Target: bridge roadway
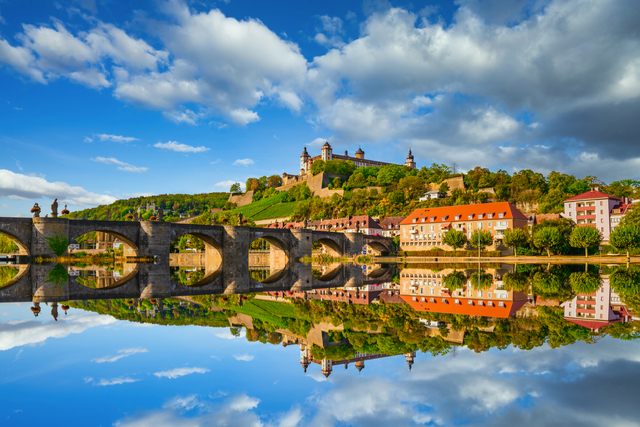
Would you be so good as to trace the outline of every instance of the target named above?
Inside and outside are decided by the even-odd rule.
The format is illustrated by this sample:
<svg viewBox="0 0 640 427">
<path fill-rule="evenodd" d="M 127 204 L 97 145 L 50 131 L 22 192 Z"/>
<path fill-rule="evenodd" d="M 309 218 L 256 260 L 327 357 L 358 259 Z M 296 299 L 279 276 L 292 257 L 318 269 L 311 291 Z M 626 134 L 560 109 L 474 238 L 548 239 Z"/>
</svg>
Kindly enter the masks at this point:
<svg viewBox="0 0 640 427">
<path fill-rule="evenodd" d="M 311 256 L 314 242 L 321 242 L 330 254 L 337 256 L 351 256 L 359 254 L 365 244 L 376 254 L 393 251 L 391 239 L 379 236 L 370 236 L 358 233 L 334 233 L 309 230 L 285 230 L 227 226 L 213 226 L 146 221 L 136 222 L 74 220 L 59 218 L 0 218 L 0 233 L 9 237 L 17 244 L 21 255 L 55 257 L 47 245 L 46 238 L 59 234 L 71 240 L 93 231 L 102 231 L 118 237 L 125 245 L 125 256 L 159 257 L 157 264 L 124 264 L 124 278 L 107 288 L 91 289 L 80 284 L 72 277 L 60 286 L 46 281 L 52 265 L 33 264 L 20 267 L 20 271 L 14 279 L 0 288 L 0 302 L 32 301 L 41 302 L 74 300 L 79 299 L 139 298 L 147 299 L 163 297 L 229 293 L 244 293 L 271 290 L 301 290 L 343 286 L 359 286 L 391 280 L 390 271 L 379 268 L 365 276 L 359 266 L 339 264 L 331 267 L 319 278 L 313 277 L 311 265 L 300 262 L 300 258 Z M 205 277 L 194 285 L 184 286 L 170 277 L 170 243 L 187 234 L 197 236 L 205 242 Z M 271 274 L 263 283 L 251 278 L 249 268 L 249 252 L 251 243 L 260 237 L 270 243 L 270 260 Z"/>
</svg>

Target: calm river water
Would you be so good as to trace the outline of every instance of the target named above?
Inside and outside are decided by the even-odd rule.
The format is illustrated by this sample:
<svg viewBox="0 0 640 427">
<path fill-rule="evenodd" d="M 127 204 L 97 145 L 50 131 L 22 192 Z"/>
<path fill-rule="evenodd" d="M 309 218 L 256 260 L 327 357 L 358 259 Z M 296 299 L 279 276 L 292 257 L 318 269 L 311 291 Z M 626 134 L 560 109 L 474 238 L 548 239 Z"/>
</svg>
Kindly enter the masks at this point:
<svg viewBox="0 0 640 427">
<path fill-rule="evenodd" d="M 0 304 L 0 416 L 3 425 L 174 426 L 316 426 L 459 425 L 640 426 L 640 342 L 634 312 L 640 301 L 638 267 L 614 266 L 484 266 L 480 274 L 471 266 L 404 266 L 395 270 L 393 282 L 301 292 L 277 292 L 143 300 L 132 299 Z M 172 277 L 187 284 L 202 276 L 198 268 L 172 269 Z M 119 272 L 74 273 L 88 282 L 103 276 L 118 281 Z M 268 276 L 256 268 L 254 279 Z"/>
</svg>

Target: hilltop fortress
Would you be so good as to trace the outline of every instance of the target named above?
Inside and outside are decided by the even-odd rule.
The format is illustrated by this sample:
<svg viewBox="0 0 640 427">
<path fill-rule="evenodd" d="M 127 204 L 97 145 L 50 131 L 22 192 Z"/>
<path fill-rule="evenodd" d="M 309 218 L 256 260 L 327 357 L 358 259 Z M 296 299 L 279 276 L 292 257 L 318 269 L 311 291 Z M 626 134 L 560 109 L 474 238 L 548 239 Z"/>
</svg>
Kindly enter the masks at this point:
<svg viewBox="0 0 640 427">
<path fill-rule="evenodd" d="M 333 154 L 332 146 L 327 141 L 322 147 L 321 154 L 313 157 L 310 156 L 305 146 L 300 157 L 300 169 L 299 174 L 295 175 L 284 173 L 282 175 L 282 186 L 275 188 L 279 191 L 286 191 L 294 186 L 306 183 L 311 191 L 313 196 L 329 197 L 336 193 L 342 195 L 345 190 L 339 189 L 328 189 L 330 181 L 339 175 L 330 174 L 323 172 L 316 175 L 311 175 L 311 168 L 314 162 L 321 160 L 325 161 L 334 160 L 350 161 L 354 163 L 357 168 L 371 166 L 380 166 L 393 164 L 374 160 L 365 159 L 365 153 L 360 147 L 356 152 L 354 157 L 350 156 L 345 149 L 344 155 Z M 242 195 L 230 195 L 229 202 L 235 203 L 238 206 L 243 206 L 252 202 L 253 195 L 253 191 L 248 191 Z M 415 169 L 416 165 L 411 150 L 409 150 L 404 166 Z M 378 187 L 369 187 L 380 189 Z"/>
</svg>

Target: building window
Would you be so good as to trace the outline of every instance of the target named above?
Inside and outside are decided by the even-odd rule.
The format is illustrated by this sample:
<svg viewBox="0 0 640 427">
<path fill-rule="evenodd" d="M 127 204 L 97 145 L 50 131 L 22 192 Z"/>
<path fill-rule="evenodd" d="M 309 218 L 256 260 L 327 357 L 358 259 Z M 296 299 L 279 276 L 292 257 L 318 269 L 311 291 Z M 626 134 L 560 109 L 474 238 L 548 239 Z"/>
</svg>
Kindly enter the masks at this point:
<svg viewBox="0 0 640 427">
<path fill-rule="evenodd" d="M 500 212 L 502 213 L 499 213 L 499 218 L 504 218 L 504 213 Z"/>
<path fill-rule="evenodd" d="M 455 299 L 454 303 L 456 304 L 460 304 L 460 300 L 456 299 Z"/>
<path fill-rule="evenodd" d="M 471 239 L 472 235 L 472 232 L 469 231 L 468 234 L 468 239 Z"/>
<path fill-rule="evenodd" d="M 477 292 L 478 297 L 481 298 L 483 295 L 483 291 L 479 290 Z"/>
<path fill-rule="evenodd" d="M 459 220 L 460 219 L 460 215 L 456 215 L 455 218 L 455 220 Z"/>
<path fill-rule="evenodd" d="M 488 292 L 488 298 L 492 298 L 492 293 L 490 292 Z"/>
<path fill-rule="evenodd" d="M 600 201 L 600 206 L 603 206 L 603 201 Z"/>
<path fill-rule="evenodd" d="M 420 290 L 420 294 L 424 294 L 424 288 L 421 288 Z"/>
<path fill-rule="evenodd" d="M 473 301 L 472 300 L 468 300 L 468 305 L 473 305 Z"/>
<path fill-rule="evenodd" d="M 474 218 L 473 217 L 473 214 L 468 214 L 467 218 L 470 219 Z"/>
<path fill-rule="evenodd" d="M 603 223 L 603 218 L 601 218 L 601 223 Z"/>
<path fill-rule="evenodd" d="M 602 215 L 603 214 L 603 210 L 600 210 L 600 214 Z"/>
<path fill-rule="evenodd" d="M 505 306 L 504 302 L 501 301 L 498 303 L 499 307 L 503 307 Z"/>
<path fill-rule="evenodd" d="M 570 204 L 569 202 L 568 207 L 571 208 L 571 203 Z"/>
<path fill-rule="evenodd" d="M 571 217 L 572 216 L 572 212 L 569 212 L 569 216 Z"/>
<path fill-rule="evenodd" d="M 430 291 L 430 295 L 434 295 L 434 288 L 431 288 Z"/>
<path fill-rule="evenodd" d="M 492 228 L 492 222 L 488 222 L 487 225 L 488 228 Z"/>
</svg>

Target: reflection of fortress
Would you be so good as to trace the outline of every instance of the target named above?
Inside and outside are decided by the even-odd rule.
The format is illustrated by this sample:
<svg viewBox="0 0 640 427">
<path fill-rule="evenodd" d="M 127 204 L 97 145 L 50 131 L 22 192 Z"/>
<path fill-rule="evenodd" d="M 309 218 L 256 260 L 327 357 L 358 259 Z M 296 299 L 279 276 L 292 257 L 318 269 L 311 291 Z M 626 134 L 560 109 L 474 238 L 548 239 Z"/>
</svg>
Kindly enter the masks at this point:
<svg viewBox="0 0 640 427">
<path fill-rule="evenodd" d="M 300 362 L 303 367 L 305 374 L 308 366 L 312 363 L 315 363 L 321 365 L 322 372 L 327 379 L 335 366 L 345 365 L 345 371 L 350 363 L 354 362 L 356 369 L 360 372 L 365 366 L 365 361 L 382 358 L 393 357 L 389 355 L 361 353 L 356 352 L 356 354 L 353 358 L 334 361 L 325 358 L 319 361 L 319 360 L 314 359 L 311 353 L 311 347 L 304 344 L 300 344 Z M 416 354 L 415 352 L 412 352 L 404 354 L 410 371 L 414 362 Z"/>
</svg>

